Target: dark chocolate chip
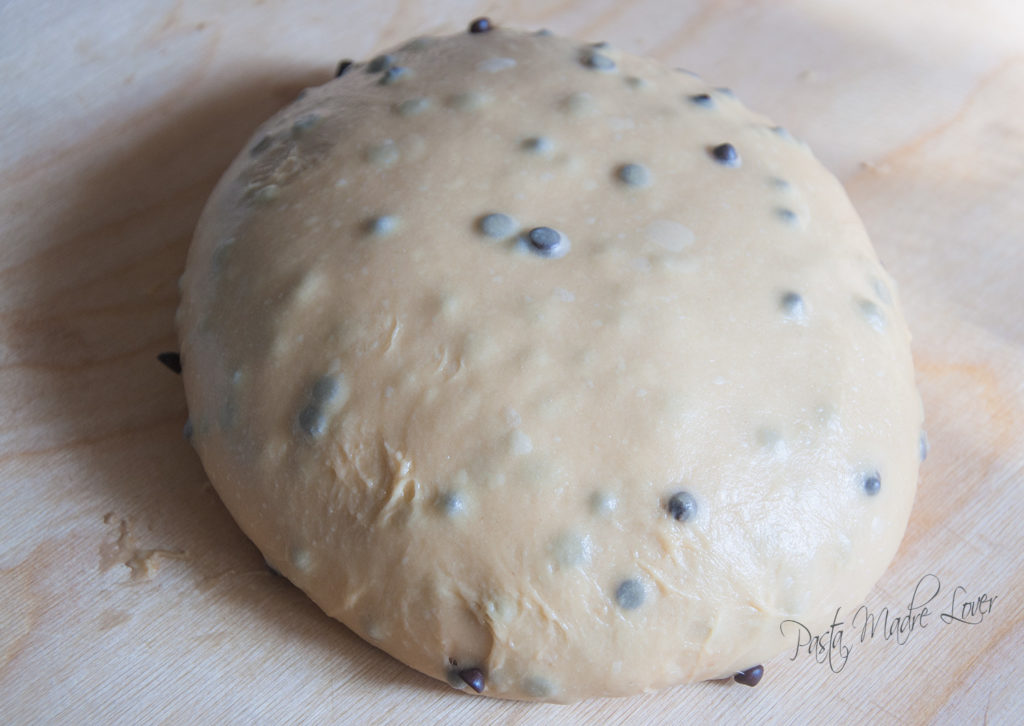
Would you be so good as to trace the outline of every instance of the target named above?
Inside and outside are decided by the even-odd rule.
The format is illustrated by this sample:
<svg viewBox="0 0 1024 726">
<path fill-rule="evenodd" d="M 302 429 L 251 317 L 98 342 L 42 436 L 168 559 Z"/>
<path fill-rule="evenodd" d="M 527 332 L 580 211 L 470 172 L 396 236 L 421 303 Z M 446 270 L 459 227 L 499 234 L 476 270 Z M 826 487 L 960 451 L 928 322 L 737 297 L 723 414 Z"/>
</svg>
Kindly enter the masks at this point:
<svg viewBox="0 0 1024 726">
<path fill-rule="evenodd" d="M 528 138 L 524 140 L 521 145 L 523 149 L 541 155 L 550 153 L 554 148 L 554 143 L 550 138 L 542 136 Z"/>
<path fill-rule="evenodd" d="M 795 224 L 798 220 L 798 216 L 793 210 L 786 208 L 779 208 L 775 211 L 778 218 L 789 224 Z"/>
<path fill-rule="evenodd" d="M 485 678 L 483 672 L 477 668 L 468 668 L 458 671 L 459 677 L 471 688 L 477 693 L 481 693 L 485 687 Z"/>
<path fill-rule="evenodd" d="M 864 490 L 867 494 L 872 496 L 877 494 L 880 490 L 881 484 L 879 472 L 873 472 L 864 476 L 863 486 Z"/>
<path fill-rule="evenodd" d="M 709 94 L 703 93 L 690 96 L 689 100 L 693 103 L 705 107 L 711 107 L 715 104 L 712 98 Z"/>
<path fill-rule="evenodd" d="M 762 665 L 757 665 L 734 675 L 734 680 L 738 683 L 752 687 L 757 685 L 763 677 L 764 669 Z"/>
<path fill-rule="evenodd" d="M 784 294 L 780 301 L 780 306 L 785 314 L 792 318 L 803 318 L 805 311 L 805 306 L 802 296 L 795 292 L 790 291 Z"/>
<path fill-rule="evenodd" d="M 311 400 L 316 403 L 324 403 L 330 401 L 337 393 L 339 389 L 339 385 L 337 379 L 332 376 L 323 376 L 315 381 L 311 389 Z"/>
<path fill-rule="evenodd" d="M 486 17 L 481 17 L 472 21 L 468 29 L 469 33 L 476 34 L 485 33 L 491 31 L 494 27 L 490 20 Z"/>
<path fill-rule="evenodd" d="M 739 154 L 734 146 L 729 143 L 723 143 L 716 146 L 711 149 L 711 154 L 715 160 L 724 165 L 735 167 L 739 166 L 741 162 Z"/>
<path fill-rule="evenodd" d="M 341 77 L 353 67 L 354 63 L 351 59 L 344 59 L 339 62 L 336 69 L 335 77 Z"/>
<path fill-rule="evenodd" d="M 595 70 L 607 72 L 615 70 L 616 64 L 614 60 L 607 56 L 592 49 L 587 49 L 582 54 L 580 58 L 582 64 L 588 68 Z"/>
<path fill-rule="evenodd" d="M 666 509 L 671 516 L 676 520 L 681 522 L 691 520 L 696 513 L 697 509 L 697 504 L 695 499 L 689 492 L 681 491 L 672 495 L 666 503 Z"/>
<path fill-rule="evenodd" d="M 465 504 L 460 496 L 454 492 L 445 492 L 438 495 L 436 502 L 437 507 L 444 515 L 453 516 L 465 511 Z"/>
<path fill-rule="evenodd" d="M 639 580 L 633 579 L 628 579 L 621 582 L 617 588 L 615 594 L 615 600 L 620 607 L 625 610 L 633 610 L 638 608 L 644 603 L 645 597 L 644 585 Z"/>
<path fill-rule="evenodd" d="M 367 72 L 373 73 L 385 71 L 393 65 L 394 59 L 392 55 L 388 54 L 381 54 L 372 59 L 367 66 Z"/>
<path fill-rule="evenodd" d="M 530 245 L 538 252 L 542 254 L 549 255 L 554 253 L 560 245 L 562 241 L 562 236 L 558 231 L 548 227 L 539 227 L 529 230 L 528 238 Z"/>
<path fill-rule="evenodd" d="M 157 355 L 157 360 L 167 367 L 174 373 L 179 374 L 182 372 L 182 367 L 180 354 L 177 352 L 164 352 Z"/>
<path fill-rule="evenodd" d="M 388 68 L 379 81 L 380 85 L 392 85 L 408 75 L 408 69 L 401 66 L 393 66 Z"/>
<path fill-rule="evenodd" d="M 517 223 L 511 216 L 501 213 L 492 213 L 486 215 L 479 220 L 479 229 L 486 236 L 494 238 L 506 238 L 515 234 L 517 227 Z"/>
<path fill-rule="evenodd" d="M 369 233 L 374 236 L 381 237 L 389 236 L 397 230 L 399 223 L 398 217 L 391 215 L 382 215 L 372 219 L 367 223 L 366 228 Z"/>
<path fill-rule="evenodd" d="M 620 166 L 616 174 L 620 180 L 628 186 L 638 188 L 649 186 L 651 182 L 651 174 L 649 169 L 643 165 L 634 163 L 631 163 Z"/>
<path fill-rule="evenodd" d="M 312 438 L 318 438 L 323 434 L 326 428 L 326 418 L 319 404 L 311 403 L 303 408 L 298 417 L 298 424 L 300 429 L 306 434 Z"/>
</svg>

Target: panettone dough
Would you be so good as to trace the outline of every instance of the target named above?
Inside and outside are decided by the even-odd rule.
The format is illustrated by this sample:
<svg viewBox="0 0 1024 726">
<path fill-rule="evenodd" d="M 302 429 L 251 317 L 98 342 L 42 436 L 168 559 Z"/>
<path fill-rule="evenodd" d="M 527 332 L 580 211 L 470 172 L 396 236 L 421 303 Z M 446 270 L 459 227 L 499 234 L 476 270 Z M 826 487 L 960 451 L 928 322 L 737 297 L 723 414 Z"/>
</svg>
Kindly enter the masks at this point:
<svg viewBox="0 0 1024 726">
<path fill-rule="evenodd" d="M 895 292 L 841 186 L 798 140 L 696 76 L 598 44 L 495 29 L 410 42 L 310 91 L 263 126 L 223 178 L 204 213 L 188 260 L 178 321 L 194 444 L 219 495 L 271 564 L 362 637 L 422 672 L 492 696 L 557 701 L 622 694 L 733 674 L 792 647 L 779 625 L 793 618 L 815 631 L 839 608 L 859 604 L 894 555 L 908 519 L 916 484 L 922 411 L 914 383 L 908 333 Z"/>
</svg>

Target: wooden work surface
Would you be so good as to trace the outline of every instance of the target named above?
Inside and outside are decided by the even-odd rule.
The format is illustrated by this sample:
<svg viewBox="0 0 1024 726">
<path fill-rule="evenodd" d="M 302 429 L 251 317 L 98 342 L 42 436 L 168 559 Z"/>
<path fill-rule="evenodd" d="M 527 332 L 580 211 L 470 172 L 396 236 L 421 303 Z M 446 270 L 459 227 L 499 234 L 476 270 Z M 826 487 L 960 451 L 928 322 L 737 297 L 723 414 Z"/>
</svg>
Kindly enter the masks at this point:
<svg viewBox="0 0 1024 726">
<path fill-rule="evenodd" d="M 0 723 L 639 723 L 1023 723 L 1024 701 L 1016 669 L 1024 666 L 1024 5 L 1014 0 L 785 2 L 630 0 L 495 2 L 102 0 L 79 2 L 5 0 L 0 3 L 0 502 Z M 771 660 L 759 688 L 710 682 L 630 699 L 592 701 L 564 707 L 470 698 L 401 665 L 320 613 L 299 591 L 271 573 L 222 507 L 180 431 L 187 415 L 180 380 L 155 361 L 156 353 L 175 349 L 176 282 L 203 199 L 256 125 L 307 85 L 326 81 L 340 57 L 361 58 L 413 34 L 457 30 L 481 13 L 501 22 L 600 40 L 697 71 L 790 128 L 844 181 L 900 291 L 914 335 L 914 352 L 931 445 L 908 533 L 895 562 L 866 601 L 872 612 L 906 616 L 915 586 L 940 586 L 929 617 L 897 641 L 842 628 L 849 656 L 838 674 L 805 651 Z M 941 612 L 983 596 L 974 624 L 940 620 Z"/>
</svg>

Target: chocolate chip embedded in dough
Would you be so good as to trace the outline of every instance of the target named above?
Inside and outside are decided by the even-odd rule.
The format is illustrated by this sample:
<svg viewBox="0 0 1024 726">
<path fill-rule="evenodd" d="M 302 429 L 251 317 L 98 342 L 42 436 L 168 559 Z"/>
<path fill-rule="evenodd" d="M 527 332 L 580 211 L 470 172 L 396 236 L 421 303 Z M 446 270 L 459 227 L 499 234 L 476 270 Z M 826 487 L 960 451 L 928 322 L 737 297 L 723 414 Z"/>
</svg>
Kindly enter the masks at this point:
<svg viewBox="0 0 1024 726">
<path fill-rule="evenodd" d="M 567 244 L 563 235 L 555 229 L 548 227 L 538 227 L 530 230 L 527 237 L 528 242 L 532 250 L 539 255 L 549 257 L 559 256 L 563 253 Z"/>
<path fill-rule="evenodd" d="M 477 668 L 469 668 L 458 671 L 458 677 L 477 693 L 482 693 L 485 687 L 485 678 L 481 669 Z"/>
<path fill-rule="evenodd" d="M 776 216 L 784 222 L 791 225 L 795 225 L 799 220 L 798 215 L 793 210 L 786 208 L 778 208 L 776 211 Z"/>
<path fill-rule="evenodd" d="M 449 491 L 438 495 L 435 503 L 438 510 L 442 513 L 448 516 L 453 516 L 465 511 L 465 503 L 462 497 L 458 493 Z"/>
<path fill-rule="evenodd" d="M 687 521 L 693 518 L 697 511 L 697 503 L 693 495 L 685 491 L 679 491 L 672 495 L 668 500 L 665 506 L 667 511 L 675 520 L 680 522 Z"/>
<path fill-rule="evenodd" d="M 762 665 L 758 665 L 735 674 L 733 679 L 738 683 L 752 687 L 757 685 L 763 677 L 764 669 Z"/>
<path fill-rule="evenodd" d="M 634 163 L 627 163 L 618 168 L 617 173 L 618 178 L 628 186 L 636 188 L 642 188 L 651 185 L 652 176 L 650 171 L 645 165 Z"/>
<path fill-rule="evenodd" d="M 506 238 L 512 236 L 517 230 L 518 226 L 514 218 L 506 214 L 500 213 L 490 213 L 481 218 L 478 224 L 480 230 L 484 235 L 494 238 Z"/>
<path fill-rule="evenodd" d="M 586 67 L 590 69 L 605 72 L 610 72 L 615 70 L 617 66 L 614 60 L 607 56 L 589 47 L 583 51 L 580 56 L 580 62 Z"/>
<path fill-rule="evenodd" d="M 738 152 L 734 146 L 730 143 L 722 143 L 712 148 L 710 152 L 714 159 L 723 165 L 733 167 L 738 167 L 742 163 Z"/>
<path fill-rule="evenodd" d="M 864 476 L 863 484 L 863 488 L 866 494 L 873 496 L 879 493 L 881 486 L 881 480 L 878 472 L 872 472 Z"/>
<path fill-rule="evenodd" d="M 367 226 L 367 231 L 372 235 L 378 237 L 385 237 L 394 233 L 397 229 L 399 225 L 398 217 L 391 215 L 381 215 L 370 220 Z"/>
<path fill-rule="evenodd" d="M 628 579 L 621 582 L 616 589 L 615 594 L 615 599 L 620 608 L 627 610 L 634 610 L 642 606 L 645 600 L 645 589 L 643 583 L 636 579 Z"/>
<path fill-rule="evenodd" d="M 525 150 L 535 154 L 544 155 L 550 153 L 554 148 L 554 143 L 550 138 L 543 136 L 536 136 L 525 139 L 520 146 Z"/>
<path fill-rule="evenodd" d="M 714 100 L 709 94 L 705 93 L 697 94 L 689 96 L 690 102 L 696 105 L 709 108 L 714 106 Z"/>
<path fill-rule="evenodd" d="M 335 77 L 341 77 L 346 73 L 353 68 L 354 61 L 350 59 L 342 59 L 338 64 L 335 73 Z"/>
<path fill-rule="evenodd" d="M 408 76 L 409 72 L 408 68 L 401 66 L 392 66 L 383 74 L 379 82 L 380 85 L 392 85 L 400 81 Z"/>
<path fill-rule="evenodd" d="M 790 291 L 783 294 L 780 300 L 780 306 L 786 317 L 796 320 L 801 320 L 805 318 L 806 313 L 805 304 L 802 296 L 795 292 Z"/>
<path fill-rule="evenodd" d="M 321 405 L 314 403 L 310 403 L 303 407 L 299 414 L 297 421 L 299 429 L 310 438 L 315 439 L 321 437 L 326 429 L 327 421 Z"/>
<path fill-rule="evenodd" d="M 414 116 L 426 111 L 430 106 L 430 99 L 421 97 L 415 97 L 403 101 L 394 108 L 398 114 L 405 117 Z"/>
<path fill-rule="evenodd" d="M 394 57 L 389 54 L 381 54 L 372 59 L 367 66 L 366 69 L 368 73 L 375 73 L 388 70 L 394 63 Z"/>
<path fill-rule="evenodd" d="M 487 17 L 481 17 L 472 21 L 468 29 L 469 33 L 476 34 L 486 33 L 492 30 L 494 26 Z"/>
</svg>

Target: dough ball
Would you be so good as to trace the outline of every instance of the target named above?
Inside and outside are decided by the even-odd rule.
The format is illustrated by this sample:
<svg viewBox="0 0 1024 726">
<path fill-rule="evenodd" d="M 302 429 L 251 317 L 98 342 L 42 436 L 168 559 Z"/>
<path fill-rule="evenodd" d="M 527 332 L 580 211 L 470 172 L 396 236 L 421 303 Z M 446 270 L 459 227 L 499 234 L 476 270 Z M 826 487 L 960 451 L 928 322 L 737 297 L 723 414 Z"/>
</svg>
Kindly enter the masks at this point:
<svg viewBox="0 0 1024 726">
<path fill-rule="evenodd" d="M 220 497 L 272 565 L 361 637 L 424 673 L 487 696 L 565 702 L 731 676 L 793 647 L 779 631 L 784 619 L 824 628 L 836 609 L 859 604 L 895 554 L 911 509 L 918 469 L 922 414 L 900 302 L 840 184 L 799 141 L 699 77 L 599 44 L 493 28 L 446 37 L 419 38 L 364 63 L 354 64 L 265 123 L 227 172 L 205 209 L 188 260 L 178 321 L 193 443 Z"/>
</svg>

